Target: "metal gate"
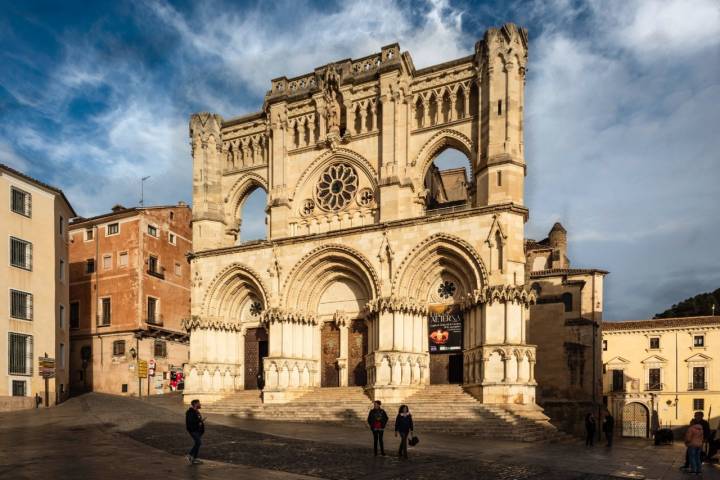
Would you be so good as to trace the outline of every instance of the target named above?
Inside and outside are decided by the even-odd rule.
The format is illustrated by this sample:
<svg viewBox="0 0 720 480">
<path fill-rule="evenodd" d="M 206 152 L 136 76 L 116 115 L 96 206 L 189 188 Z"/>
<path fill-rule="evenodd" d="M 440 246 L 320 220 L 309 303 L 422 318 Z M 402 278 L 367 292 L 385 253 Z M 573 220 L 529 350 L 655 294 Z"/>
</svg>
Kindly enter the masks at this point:
<svg viewBox="0 0 720 480">
<path fill-rule="evenodd" d="M 647 408 L 639 403 L 636 402 L 625 405 L 623 409 L 622 428 L 622 435 L 626 437 L 634 437 L 647 438 L 648 434 L 648 423 L 649 417 Z"/>
</svg>

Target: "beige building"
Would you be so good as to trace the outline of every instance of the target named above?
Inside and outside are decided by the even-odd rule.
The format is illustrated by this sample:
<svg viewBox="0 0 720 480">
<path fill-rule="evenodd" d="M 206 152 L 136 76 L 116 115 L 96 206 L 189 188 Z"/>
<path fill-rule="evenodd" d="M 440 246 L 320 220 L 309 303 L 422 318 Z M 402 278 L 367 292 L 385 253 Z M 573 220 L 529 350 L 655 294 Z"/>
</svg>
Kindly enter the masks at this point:
<svg viewBox="0 0 720 480">
<path fill-rule="evenodd" d="M 538 241 L 527 239 L 526 244 L 526 280 L 537 296 L 537 302 L 530 307 L 529 341 L 537 347 L 536 377 L 538 382 L 538 402 L 556 425 L 569 432 L 578 432 L 584 429 L 583 417 L 586 413 L 598 409 L 601 404 L 602 385 L 601 334 L 604 276 L 609 272 L 590 268 L 571 268 L 567 250 L 568 246 L 567 232 L 561 224 L 556 222 L 545 239 Z"/>
<path fill-rule="evenodd" d="M 720 341 L 720 316 L 709 317 L 668 318 L 636 321 L 604 322 L 603 327 L 602 353 L 603 365 L 603 391 L 608 408 L 615 417 L 618 430 L 625 436 L 646 437 L 658 428 L 687 426 L 695 411 L 702 411 L 709 420 L 712 428 L 717 428 L 720 415 L 720 360 L 718 356 Z"/>
<path fill-rule="evenodd" d="M 291 402 L 309 390 L 342 386 L 362 386 L 369 397 L 395 402 L 435 384 L 458 383 L 481 402 L 536 415 L 535 347 L 528 342 L 529 307 L 536 298 L 525 283 L 524 225 L 528 215 L 523 196 L 526 169 L 523 145 L 523 116 L 527 36 L 524 30 L 508 24 L 488 30 L 471 55 L 417 70 L 410 55 L 394 43 L 367 57 L 325 65 L 299 77 L 273 79 L 261 112 L 229 119 L 208 112 L 191 116 L 190 129 L 194 164 L 192 290 L 192 315 L 185 324 L 190 333 L 190 362 L 187 366 L 186 395 L 212 401 L 239 390 L 263 386 L 265 403 Z M 255 188 L 267 190 L 267 240 L 237 245 L 243 203 Z M 449 148 L 463 153 L 470 165 L 468 176 L 436 171 L 435 158 Z"/>
<path fill-rule="evenodd" d="M 61 191 L 25 175 L 0 163 L 0 237 L 5 244 L 0 250 L 0 327 L 0 409 L 30 408 L 35 405 L 34 395 L 39 394 L 50 406 L 66 398 L 68 391 L 69 335 L 68 317 L 69 313 L 68 242 L 67 224 L 69 219 L 75 216 L 75 212 Z M 46 383 L 41 375 L 39 357 L 46 357 L 55 361 L 55 374 Z"/>
</svg>

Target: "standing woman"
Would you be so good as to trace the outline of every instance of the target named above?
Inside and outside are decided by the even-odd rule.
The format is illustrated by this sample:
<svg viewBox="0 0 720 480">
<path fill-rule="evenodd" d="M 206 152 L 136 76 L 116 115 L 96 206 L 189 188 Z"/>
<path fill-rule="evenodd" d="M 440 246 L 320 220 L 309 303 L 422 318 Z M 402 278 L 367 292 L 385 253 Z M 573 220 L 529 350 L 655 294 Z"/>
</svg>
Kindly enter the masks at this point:
<svg viewBox="0 0 720 480">
<path fill-rule="evenodd" d="M 594 437 L 596 429 L 596 423 L 595 418 L 592 413 L 588 413 L 585 417 L 586 441 L 586 447 L 590 447 L 594 445 Z"/>
<path fill-rule="evenodd" d="M 400 433 L 401 439 L 398 454 L 400 458 L 408 459 L 407 446 L 408 435 L 413 433 L 413 421 L 407 405 L 402 405 L 399 410 L 398 414 L 395 421 L 395 437 Z"/>
</svg>

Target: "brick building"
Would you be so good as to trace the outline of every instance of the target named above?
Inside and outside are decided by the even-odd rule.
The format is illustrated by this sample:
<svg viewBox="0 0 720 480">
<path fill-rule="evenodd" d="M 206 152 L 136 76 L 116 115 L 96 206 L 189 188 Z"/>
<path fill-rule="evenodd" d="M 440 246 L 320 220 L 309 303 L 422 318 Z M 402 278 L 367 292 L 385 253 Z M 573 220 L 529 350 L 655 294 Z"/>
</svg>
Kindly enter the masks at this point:
<svg viewBox="0 0 720 480">
<path fill-rule="evenodd" d="M 180 328 L 181 319 L 189 315 L 190 301 L 190 271 L 186 255 L 192 250 L 191 215 L 190 208 L 181 202 L 176 206 L 164 206 L 135 208 L 113 207 L 112 212 L 91 218 L 76 218 L 70 226 L 70 315 L 71 343 L 70 362 L 71 370 L 70 381 L 73 391 L 98 391 L 107 393 L 132 395 L 162 392 L 168 390 L 169 372 L 181 370 L 188 357 L 188 337 Z M 156 360 L 156 376 L 139 384 L 137 376 L 137 360 Z"/>
</svg>

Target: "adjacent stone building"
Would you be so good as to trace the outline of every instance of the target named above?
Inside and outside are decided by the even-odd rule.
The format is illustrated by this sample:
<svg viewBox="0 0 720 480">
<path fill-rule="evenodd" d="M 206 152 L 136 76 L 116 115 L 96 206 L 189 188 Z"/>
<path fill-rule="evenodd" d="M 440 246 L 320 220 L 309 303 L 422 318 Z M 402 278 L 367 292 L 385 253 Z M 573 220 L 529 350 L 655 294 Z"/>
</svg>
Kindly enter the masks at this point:
<svg viewBox="0 0 720 480">
<path fill-rule="evenodd" d="M 537 296 L 537 302 L 530 307 L 529 342 L 537 346 L 537 359 L 536 376 L 538 383 L 537 400 L 556 425 L 569 432 L 584 430 L 583 415 L 594 410 L 597 416 L 601 402 L 602 395 L 601 367 L 601 334 L 603 303 L 603 284 L 606 271 L 588 268 L 571 268 L 567 250 L 568 245 L 567 232 L 561 224 L 556 223 L 545 239 L 538 241 L 527 239 L 526 244 L 526 281 Z"/>
<path fill-rule="evenodd" d="M 703 412 L 713 428 L 720 427 L 720 362 L 718 358 L 720 342 L 720 316 L 669 318 L 633 321 L 607 322 L 603 323 L 602 348 L 604 402 L 615 417 L 620 435 L 635 437 L 648 437 L 658 428 L 675 428 L 687 426 L 696 411 Z"/>
<path fill-rule="evenodd" d="M 193 200 L 192 315 L 185 324 L 191 339 L 186 394 L 210 402 L 237 390 L 263 387 L 264 402 L 289 402 L 311 389 L 360 384 L 371 398 L 397 402 L 428 385 L 456 382 L 482 402 L 510 409 L 536 411 L 535 348 L 528 342 L 529 308 L 536 298 L 526 282 L 524 225 L 528 215 L 523 196 L 526 170 L 523 141 L 523 117 L 527 35 L 524 29 L 508 24 L 488 30 L 471 55 L 417 70 L 410 55 L 394 43 L 369 56 L 325 65 L 299 77 L 273 79 L 261 112 L 228 119 L 209 113 L 194 114 L 190 121 L 193 162 Z M 267 240 L 236 245 L 244 200 L 256 188 L 267 190 Z M 437 172 L 433 161 L 446 149 L 456 149 L 468 158 L 470 169 L 466 182 L 455 172 Z M 463 195 L 453 189 L 463 184 Z"/>
<path fill-rule="evenodd" d="M 0 163 L 0 236 L 4 245 L 0 250 L 0 382 L 0 410 L 34 407 L 36 393 L 48 406 L 63 401 L 68 395 L 69 328 L 68 236 L 67 226 L 69 219 L 75 216 L 75 212 L 61 190 L 41 182 Z M 54 359 L 54 375 L 46 383 L 41 374 L 39 357 Z M 47 361 L 44 367 L 53 367 Z"/>
<path fill-rule="evenodd" d="M 181 321 L 190 314 L 190 268 L 187 258 L 192 249 L 191 210 L 183 202 L 175 206 L 125 208 L 118 205 L 109 213 L 90 218 L 75 218 L 70 227 L 70 288 L 69 319 L 72 343 L 71 354 L 71 384 L 74 392 L 91 391 L 131 395 L 168 392 L 170 372 L 180 372 L 188 359 L 188 337 L 181 327 Z M 155 376 L 138 382 L 137 365 L 139 360 L 156 361 Z"/>
</svg>

